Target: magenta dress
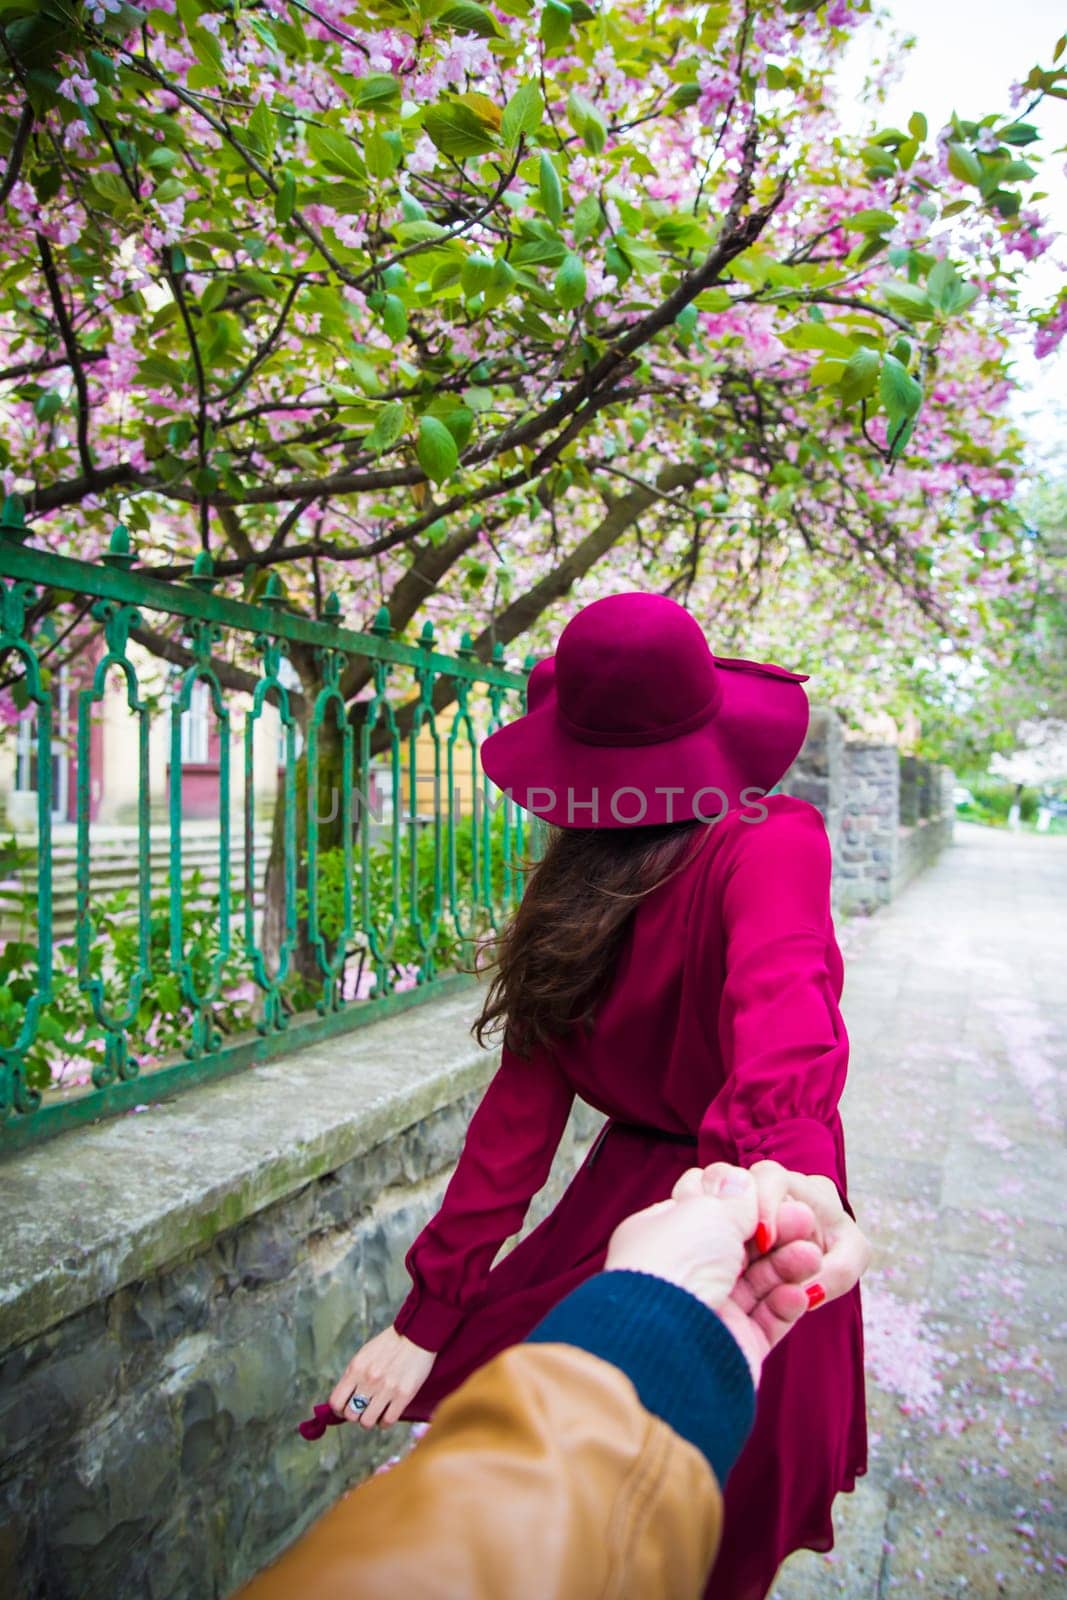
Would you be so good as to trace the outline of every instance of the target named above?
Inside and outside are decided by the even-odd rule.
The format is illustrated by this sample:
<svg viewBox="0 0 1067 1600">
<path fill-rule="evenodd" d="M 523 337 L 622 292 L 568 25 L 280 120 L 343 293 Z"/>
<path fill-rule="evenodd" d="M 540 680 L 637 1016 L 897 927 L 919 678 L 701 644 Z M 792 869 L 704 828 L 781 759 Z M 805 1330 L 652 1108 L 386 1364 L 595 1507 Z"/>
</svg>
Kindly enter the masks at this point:
<svg viewBox="0 0 1067 1600">
<path fill-rule="evenodd" d="M 686 1166 L 724 1160 L 748 1166 L 764 1158 L 834 1180 L 845 1197 L 844 1141 L 837 1109 L 847 1070 L 848 1042 L 839 1007 L 844 972 L 830 913 L 830 849 L 821 814 L 806 802 L 780 795 L 768 798 L 766 820 L 752 823 L 736 812 L 697 836 L 683 868 L 639 903 L 592 1035 L 578 1034 L 523 1061 L 507 1049 L 476 1113 L 440 1209 L 412 1245 L 406 1261 L 414 1286 L 396 1319 L 396 1329 L 439 1356 L 429 1378 L 404 1414 L 407 1420 L 427 1420 L 438 1402 L 495 1353 L 520 1340 L 564 1294 L 602 1266 L 610 1232 L 624 1216 L 666 1196 Z M 858 1290 L 803 1317 L 765 1364 L 754 1431 L 726 1485 L 724 1541 L 706 1592 L 717 1600 L 763 1600 L 784 1557 L 801 1546 L 825 1551 L 832 1546 L 831 1502 L 867 1469 L 861 1310 Z M 548 1218 L 493 1268 L 500 1245 L 519 1230 L 531 1198 L 544 1184 L 576 1094 L 612 1118 Z"/>
</svg>

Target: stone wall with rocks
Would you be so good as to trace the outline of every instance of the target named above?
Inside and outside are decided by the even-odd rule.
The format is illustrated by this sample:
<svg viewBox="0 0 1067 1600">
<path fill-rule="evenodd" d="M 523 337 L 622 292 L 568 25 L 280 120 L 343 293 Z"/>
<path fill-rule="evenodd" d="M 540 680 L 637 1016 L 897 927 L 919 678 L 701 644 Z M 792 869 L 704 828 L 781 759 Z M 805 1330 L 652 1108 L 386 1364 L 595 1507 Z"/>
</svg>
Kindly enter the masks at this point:
<svg viewBox="0 0 1067 1600">
<path fill-rule="evenodd" d="M 816 806 L 823 815 L 831 845 L 836 857 L 841 828 L 844 800 L 844 733 L 840 717 L 830 708 L 814 706 L 811 711 L 808 733 L 801 751 L 780 786 L 786 792 Z"/>
<path fill-rule="evenodd" d="M 870 911 L 890 900 L 895 871 L 899 820 L 899 755 L 895 746 L 848 740 L 843 746 L 842 798 L 842 821 L 835 864 L 836 903 L 843 912 Z"/>
<path fill-rule="evenodd" d="M 229 1227 L 210 1206 L 200 1214 L 205 1236 L 199 1245 L 170 1251 L 159 1229 L 135 1276 L 53 1323 L 42 1292 L 5 1307 L 0 1374 L 0 1590 L 11 1600 L 209 1600 L 229 1594 L 358 1480 L 401 1446 L 407 1426 L 384 1432 L 332 1428 L 318 1443 L 305 1442 L 295 1430 L 364 1339 L 388 1323 L 409 1286 L 403 1253 L 439 1202 L 491 1063 L 483 1051 L 471 1073 L 468 993 L 458 1014 L 454 1002 L 431 1002 L 414 1015 L 369 1027 L 316 1053 L 341 1105 L 360 1097 L 360 1078 L 402 1050 L 411 1079 L 439 1077 L 442 1103 L 426 1110 L 424 1094 L 396 1107 L 385 1136 L 333 1165 L 328 1149 L 344 1154 L 326 1122 L 301 1144 L 298 1109 L 315 1069 L 294 1058 L 287 1078 L 215 1085 L 129 1122 L 66 1134 L 36 1154 L 37 1181 L 68 1185 L 68 1204 L 56 1199 L 32 1249 L 29 1206 L 5 1219 L 22 1241 L 13 1263 L 27 1289 L 35 1259 L 42 1265 L 62 1222 L 77 1238 L 78 1155 L 103 1138 L 113 1154 L 123 1142 L 132 1211 L 137 1203 L 139 1144 L 154 1146 L 150 1156 L 189 1168 L 201 1137 L 245 1146 L 245 1158 L 258 1160 L 294 1115 L 295 1151 L 284 1196 L 243 1216 L 236 1157 Z M 556 1201 L 602 1119 L 588 1107 L 577 1107 L 547 1185 L 530 1210 L 529 1227 Z M 101 1256 L 87 1263 L 68 1247 L 69 1269 L 108 1281 L 106 1229 L 97 1229 Z M 406 1045 L 395 1024 L 402 1019 L 413 1036 Z M 257 1115 L 270 1131 L 248 1133 Z M 187 1237 L 174 1218 L 173 1243 Z"/>
<path fill-rule="evenodd" d="M 779 787 L 784 791 L 811 802 L 822 812 L 833 852 L 833 904 L 839 914 L 867 913 L 888 902 L 923 867 L 930 864 L 951 840 L 954 812 L 952 797 L 953 775 L 949 770 L 911 756 L 900 757 L 896 746 L 846 739 L 841 718 L 830 708 L 813 706 L 808 735 L 800 753 Z"/>
<path fill-rule="evenodd" d="M 955 816 L 954 792 L 955 776 L 950 768 L 906 757 L 901 760 L 902 790 L 911 791 L 901 809 L 901 823 L 898 832 L 892 891 L 894 897 L 920 872 L 933 863 L 952 840 Z"/>
</svg>

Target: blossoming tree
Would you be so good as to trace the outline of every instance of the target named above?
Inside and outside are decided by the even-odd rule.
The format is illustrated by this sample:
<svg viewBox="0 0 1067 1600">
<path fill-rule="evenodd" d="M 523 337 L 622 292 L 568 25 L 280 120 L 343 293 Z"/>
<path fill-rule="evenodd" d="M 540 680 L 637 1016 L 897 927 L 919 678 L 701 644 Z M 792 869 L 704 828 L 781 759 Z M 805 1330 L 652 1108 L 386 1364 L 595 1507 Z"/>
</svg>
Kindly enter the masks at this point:
<svg viewBox="0 0 1067 1600">
<path fill-rule="evenodd" d="M 277 568 L 295 602 L 318 607 L 329 585 L 357 624 L 385 603 L 395 629 L 429 614 L 453 644 L 468 626 L 479 655 L 521 637 L 530 641 L 569 591 L 630 581 L 676 593 L 730 640 L 759 597 L 797 573 L 775 616 L 870 626 L 898 650 L 917 615 L 960 636 L 1021 570 L 1010 502 L 1020 446 L 1006 419 L 1006 340 L 1019 323 L 1018 274 L 1049 242 L 1031 194 L 1037 174 L 1032 106 L 1066 93 L 1061 44 L 1023 86 L 1021 104 L 931 130 L 918 110 L 904 128 L 876 126 L 864 141 L 842 138 L 833 100 L 834 71 L 870 0 L 724 0 L 711 4 L 562 0 L 144 0 L 4 0 L 2 11 L 0 373 L 6 398 L 0 467 L 40 543 L 92 555 L 121 517 L 147 571 L 175 580 L 208 554 L 220 583 L 254 597 Z M 1046 352 L 1064 335 L 1063 308 L 1052 308 L 1036 332 Z M 144 643 L 180 661 L 182 642 L 143 629 Z M 367 680 L 353 667 L 344 688 L 354 702 Z M 315 663 L 294 650 L 294 664 L 310 687 Z"/>
</svg>

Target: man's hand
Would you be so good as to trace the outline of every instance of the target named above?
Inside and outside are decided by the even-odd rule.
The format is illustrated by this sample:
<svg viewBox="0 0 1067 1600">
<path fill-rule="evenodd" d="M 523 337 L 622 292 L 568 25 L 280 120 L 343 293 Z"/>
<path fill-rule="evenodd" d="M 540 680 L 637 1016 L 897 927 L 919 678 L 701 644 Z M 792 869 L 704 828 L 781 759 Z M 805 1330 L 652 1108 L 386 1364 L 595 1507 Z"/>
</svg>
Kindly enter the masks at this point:
<svg viewBox="0 0 1067 1600">
<path fill-rule="evenodd" d="M 690 1169 L 678 1179 L 671 1198 L 625 1219 L 613 1233 L 604 1267 L 608 1270 L 636 1270 L 663 1277 L 696 1295 L 721 1316 L 746 1355 L 757 1383 L 763 1358 L 809 1306 L 802 1284 L 819 1269 L 823 1254 L 813 1238 L 817 1226 L 810 1208 L 801 1202 L 785 1201 L 776 1220 L 780 1246 L 771 1254 L 749 1262 L 745 1245 L 755 1232 L 758 1215 L 758 1191 L 752 1176 L 744 1170 L 717 1163 L 712 1169 Z"/>
</svg>

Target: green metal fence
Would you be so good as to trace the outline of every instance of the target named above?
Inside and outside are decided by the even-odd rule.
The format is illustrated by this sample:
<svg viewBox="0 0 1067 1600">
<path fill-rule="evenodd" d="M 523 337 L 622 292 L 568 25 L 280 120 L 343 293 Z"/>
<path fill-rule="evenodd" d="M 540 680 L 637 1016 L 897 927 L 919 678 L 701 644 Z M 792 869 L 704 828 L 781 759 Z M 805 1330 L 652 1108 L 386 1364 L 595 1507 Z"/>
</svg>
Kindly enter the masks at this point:
<svg viewBox="0 0 1067 1600">
<path fill-rule="evenodd" d="M 367 634 L 344 629 L 334 596 L 315 621 L 288 607 L 274 579 L 257 605 L 216 595 L 210 558 L 200 557 L 188 582 L 165 583 L 137 573 L 126 530 L 118 528 L 100 565 L 29 549 L 17 510 L 8 505 L 0 522 L 0 686 L 32 730 L 36 833 L 10 837 L 0 929 L 0 1152 L 84 1121 L 156 1101 L 175 1091 L 349 1029 L 466 982 L 477 940 L 500 926 L 522 892 L 522 863 L 541 843 L 523 833 L 530 820 L 479 773 L 478 739 L 524 708 L 526 673 L 506 670 L 499 645 L 489 665 L 476 659 L 467 636 L 455 657 L 438 653 L 429 623 L 414 646 L 394 638 L 384 609 Z M 103 895 L 93 874 L 99 848 L 91 787 L 94 733 L 109 684 L 117 681 L 136 736 L 136 821 L 129 824 L 134 886 Z M 217 734 L 217 866 L 208 885 L 187 863 L 189 824 L 183 817 L 183 729 L 196 694 L 209 703 Z M 67 692 L 75 777 L 68 824 L 54 817 L 55 663 L 72 644 L 82 661 L 77 686 Z M 264 849 L 255 778 L 256 740 L 266 737 L 267 705 L 276 708 L 279 776 L 270 847 Z M 55 917 L 57 829 L 76 844 L 74 928 L 65 941 Z M 144 630 L 169 643 L 172 676 L 162 696 L 145 687 Z M 169 758 L 165 813 L 152 789 L 150 734 L 156 717 L 164 718 Z M 432 742 L 432 803 L 428 808 L 415 745 L 423 729 Z M 235 694 L 224 662 L 242 673 L 243 736 L 230 726 Z M 244 793 L 234 814 L 230 740 L 240 738 Z M 374 810 L 371 773 L 385 771 L 392 805 Z M 445 678 L 452 702 L 435 718 L 434 690 Z M 305 671 L 298 688 L 285 660 L 299 649 Z M 367 680 L 360 696 L 346 693 L 354 670 Z M 275 937 L 267 950 L 267 911 Z"/>
</svg>

